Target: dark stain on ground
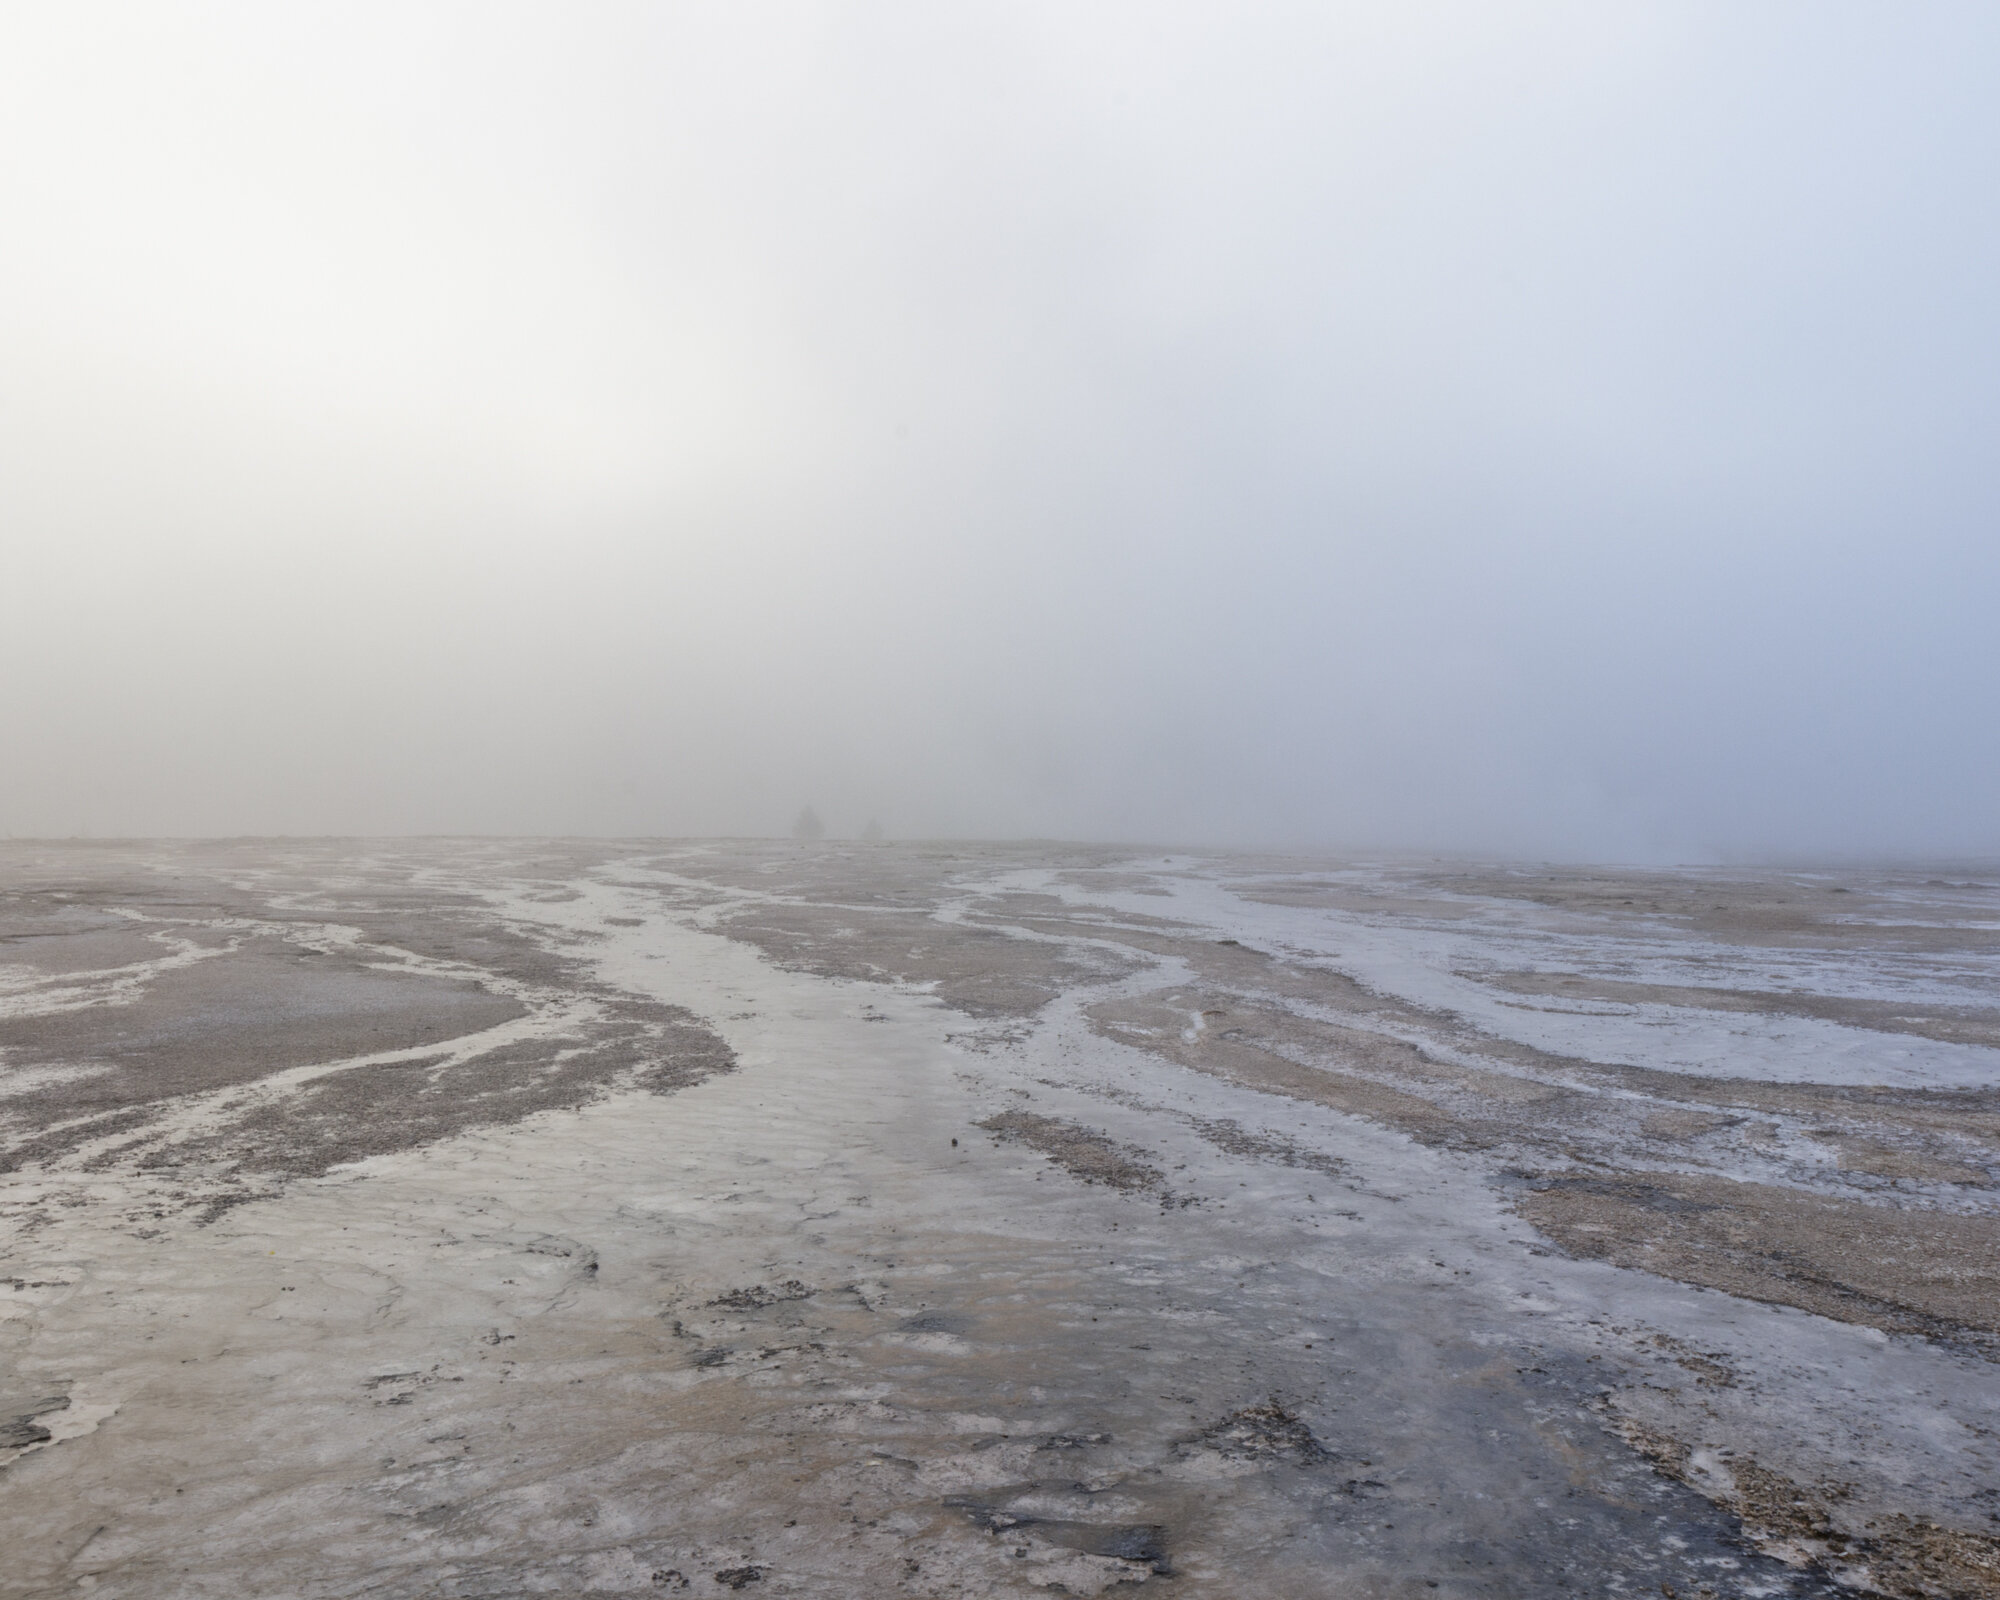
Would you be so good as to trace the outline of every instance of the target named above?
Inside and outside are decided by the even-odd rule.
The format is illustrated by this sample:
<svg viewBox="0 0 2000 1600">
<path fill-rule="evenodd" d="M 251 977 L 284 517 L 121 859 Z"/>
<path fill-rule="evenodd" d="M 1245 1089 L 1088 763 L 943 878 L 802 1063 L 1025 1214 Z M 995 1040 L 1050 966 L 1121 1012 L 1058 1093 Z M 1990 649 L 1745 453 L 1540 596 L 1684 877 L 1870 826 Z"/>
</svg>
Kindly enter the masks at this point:
<svg viewBox="0 0 2000 1600">
<path fill-rule="evenodd" d="M 37 1419 L 68 1409 L 71 1403 L 68 1394 L 57 1393 L 26 1401 L 0 1400 L 0 1450 L 18 1450 L 49 1441 L 53 1436 L 51 1430 Z"/>
<path fill-rule="evenodd" d="M 942 1503 L 948 1508 L 961 1511 L 976 1525 L 993 1534 L 1030 1535 L 1049 1544 L 1081 1553 L 1145 1565 L 1155 1575 L 1168 1576 L 1173 1572 L 1167 1542 L 1168 1528 L 1162 1524 L 1104 1524 L 1045 1517 L 1008 1509 L 1008 1501 L 1036 1491 L 1042 1486 L 1030 1484 L 983 1495 L 948 1495 Z M 1074 1493 L 1074 1485 L 1062 1484 L 1060 1488 Z"/>
<path fill-rule="evenodd" d="M 898 1331 L 906 1333 L 938 1333 L 956 1336 L 966 1333 L 970 1325 L 968 1319 L 950 1313 L 936 1312 L 925 1312 L 905 1319 L 898 1324 Z"/>
</svg>

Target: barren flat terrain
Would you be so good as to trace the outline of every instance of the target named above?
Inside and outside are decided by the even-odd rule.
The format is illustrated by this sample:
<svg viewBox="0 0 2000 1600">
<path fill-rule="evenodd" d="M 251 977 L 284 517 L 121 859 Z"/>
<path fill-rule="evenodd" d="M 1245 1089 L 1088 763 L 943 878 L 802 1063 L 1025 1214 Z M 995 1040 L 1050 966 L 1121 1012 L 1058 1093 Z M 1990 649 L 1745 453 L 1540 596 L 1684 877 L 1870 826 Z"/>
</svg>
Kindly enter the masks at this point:
<svg viewBox="0 0 2000 1600">
<path fill-rule="evenodd" d="M 0 845 L 0 1593 L 28 1596 L 1033 1596 L 1145 1587 L 1183 1596 L 2000 1596 L 2000 870 L 1651 871 L 1190 855 L 1065 846 L 330 841 Z"/>
</svg>

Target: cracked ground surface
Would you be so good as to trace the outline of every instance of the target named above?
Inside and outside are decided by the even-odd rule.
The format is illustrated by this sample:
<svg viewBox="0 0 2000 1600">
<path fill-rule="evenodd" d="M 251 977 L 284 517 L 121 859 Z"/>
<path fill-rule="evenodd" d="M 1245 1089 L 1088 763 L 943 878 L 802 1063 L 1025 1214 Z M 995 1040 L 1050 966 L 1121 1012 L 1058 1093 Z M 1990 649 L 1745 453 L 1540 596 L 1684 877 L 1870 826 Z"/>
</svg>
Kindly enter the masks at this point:
<svg viewBox="0 0 2000 1600">
<path fill-rule="evenodd" d="M 0 1593 L 40 1596 L 1041 1595 L 1152 1587 L 1215 1595 L 2000 1595 L 2000 873 L 1629 872 L 1153 854 L 1091 846 L 285 842 L 4 846 L 0 880 Z"/>
</svg>

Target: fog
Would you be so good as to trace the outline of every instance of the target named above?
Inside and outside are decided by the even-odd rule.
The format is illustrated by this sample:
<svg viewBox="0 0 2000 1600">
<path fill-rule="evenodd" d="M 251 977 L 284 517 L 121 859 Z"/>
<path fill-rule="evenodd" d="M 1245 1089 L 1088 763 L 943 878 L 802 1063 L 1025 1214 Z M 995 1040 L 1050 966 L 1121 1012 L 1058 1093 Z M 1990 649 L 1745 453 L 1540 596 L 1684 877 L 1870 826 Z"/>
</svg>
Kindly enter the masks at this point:
<svg viewBox="0 0 2000 1600">
<path fill-rule="evenodd" d="M 2000 14 L 1988 5 L 1034 5 L 9 6 L 0 34 L 0 831 L 11 835 L 470 832 L 781 834 L 809 802 L 836 836 L 1024 836 L 1654 860 L 2000 852 Z"/>
</svg>

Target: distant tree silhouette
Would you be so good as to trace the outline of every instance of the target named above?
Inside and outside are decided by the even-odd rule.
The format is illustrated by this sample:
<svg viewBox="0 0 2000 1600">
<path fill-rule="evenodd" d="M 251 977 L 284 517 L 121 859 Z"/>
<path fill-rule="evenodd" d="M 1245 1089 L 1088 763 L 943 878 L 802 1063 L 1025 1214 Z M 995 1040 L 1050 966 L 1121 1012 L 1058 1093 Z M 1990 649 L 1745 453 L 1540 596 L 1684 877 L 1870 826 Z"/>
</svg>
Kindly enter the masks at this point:
<svg viewBox="0 0 2000 1600">
<path fill-rule="evenodd" d="M 883 830 L 878 820 L 871 818 L 864 829 L 862 835 L 863 842 L 880 843 L 884 840 Z"/>
<path fill-rule="evenodd" d="M 825 836 L 825 826 L 812 807 L 808 805 L 801 811 L 792 828 L 793 837 L 803 841 L 817 841 Z"/>
</svg>

